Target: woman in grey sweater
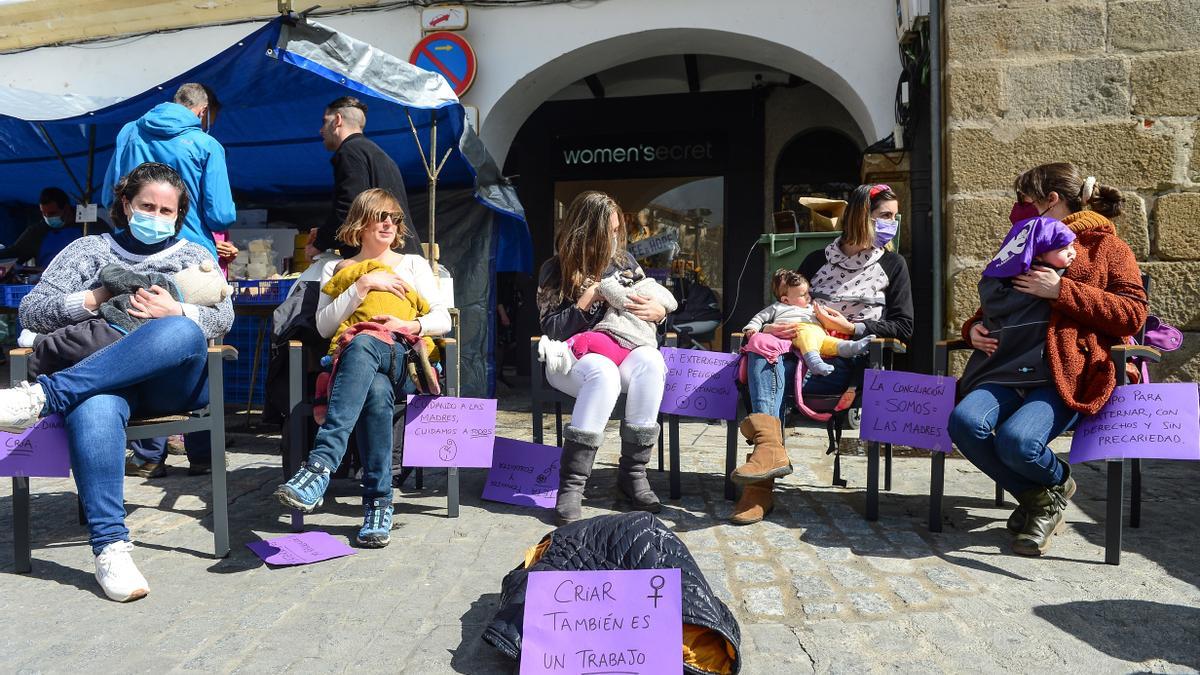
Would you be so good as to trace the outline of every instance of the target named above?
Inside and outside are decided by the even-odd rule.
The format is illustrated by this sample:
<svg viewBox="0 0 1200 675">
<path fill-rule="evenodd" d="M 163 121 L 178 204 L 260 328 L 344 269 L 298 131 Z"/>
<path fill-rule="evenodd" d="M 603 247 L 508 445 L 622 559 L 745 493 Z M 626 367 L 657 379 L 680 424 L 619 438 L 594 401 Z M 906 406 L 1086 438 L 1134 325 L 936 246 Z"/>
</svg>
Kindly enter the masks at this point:
<svg viewBox="0 0 1200 675">
<path fill-rule="evenodd" d="M 72 469 L 83 506 L 96 563 L 96 578 L 109 598 L 124 602 L 146 596 L 150 588 L 133 562 L 123 502 L 125 427 L 130 417 L 174 414 L 203 407 L 207 402 L 206 340 L 224 335 L 232 325 L 233 311 L 229 298 L 212 308 L 180 303 L 158 286 L 137 291 L 129 313 L 140 319 L 155 319 L 69 368 L 0 392 L 0 428 L 10 431 L 25 430 L 47 415 L 64 415 Z M 187 192 L 178 174 L 163 164 L 145 162 L 118 183 L 112 214 L 118 233 L 79 238 L 57 256 L 18 309 L 22 325 L 43 334 L 95 316 L 97 308 L 109 298 L 98 280 L 100 268 L 113 263 L 139 273 L 156 272 L 170 275 L 212 257 L 206 249 L 176 237 L 189 205 Z"/>
</svg>

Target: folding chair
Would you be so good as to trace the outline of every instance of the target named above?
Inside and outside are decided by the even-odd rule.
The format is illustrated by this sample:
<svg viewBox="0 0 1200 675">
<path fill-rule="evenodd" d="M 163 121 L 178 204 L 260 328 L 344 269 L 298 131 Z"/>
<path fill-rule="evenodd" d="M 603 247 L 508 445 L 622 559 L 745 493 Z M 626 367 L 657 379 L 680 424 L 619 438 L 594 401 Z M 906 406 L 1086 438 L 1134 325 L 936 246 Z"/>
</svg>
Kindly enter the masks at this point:
<svg viewBox="0 0 1200 675">
<path fill-rule="evenodd" d="M 861 392 L 856 384 L 858 377 L 857 372 L 846 391 L 836 396 L 804 396 L 804 403 L 815 412 L 822 413 L 829 439 L 827 454 L 834 454 L 832 485 L 845 488 L 848 482 L 841 476 L 840 457 L 840 443 L 843 429 L 851 424 L 851 416 L 857 414 L 861 407 Z M 879 466 L 881 444 L 884 451 L 884 490 L 890 491 L 892 480 L 892 445 L 871 441 L 867 445 L 867 494 L 865 518 L 871 521 L 878 520 Z M 906 344 L 894 338 L 878 338 L 870 343 L 868 351 L 868 367 L 874 369 L 893 369 L 895 354 L 906 354 Z M 736 499 L 736 490 L 730 476 L 739 464 L 738 420 L 727 423 L 725 498 L 731 501 Z M 731 353 L 740 353 L 745 337 L 743 333 L 738 332 L 731 335 Z M 749 396 L 745 387 L 741 387 L 740 399 L 749 415 Z M 785 393 L 785 405 L 789 398 Z"/>
<path fill-rule="evenodd" d="M 211 475 L 213 502 L 214 558 L 222 558 L 229 554 L 228 501 L 226 475 L 223 361 L 235 361 L 238 357 L 237 350 L 227 344 L 208 347 L 209 406 L 177 415 L 130 420 L 126 432 L 127 441 L 139 440 L 202 431 L 210 432 L 212 451 Z M 13 477 L 14 558 L 16 573 L 27 573 L 31 571 L 31 516 L 29 478 Z M 13 387 L 27 379 L 30 348 L 10 350 L 10 382 Z M 80 504 L 80 525 L 87 524 Z"/>
<path fill-rule="evenodd" d="M 1105 560 L 1106 564 L 1119 565 L 1121 552 L 1124 460 L 1107 460 L 1107 486 Z M 1118 386 L 1129 384 L 1128 375 L 1125 365 L 1134 359 L 1158 363 L 1161 359 L 1161 351 L 1143 344 L 1145 327 L 1137 338 L 1138 344 L 1113 346 L 1110 354 L 1116 368 L 1116 382 Z M 929 531 L 942 532 L 942 504 L 944 493 L 944 468 L 946 453 L 933 453 L 933 466 L 931 472 Z M 1131 466 L 1131 500 L 1130 527 L 1140 527 L 1142 481 L 1141 459 L 1129 459 Z M 950 354 L 954 351 L 973 349 L 964 339 L 938 341 L 936 348 L 936 361 L 937 375 L 948 374 Z M 1003 489 L 997 484 L 995 488 L 995 505 L 1003 507 L 1006 503 Z M 1143 288 L 1149 298 L 1151 280 L 1148 274 L 1142 273 Z"/>
<path fill-rule="evenodd" d="M 531 411 L 533 443 L 543 444 L 543 406 L 554 404 L 556 427 L 556 445 L 562 446 L 562 421 L 564 404 L 574 404 L 574 398 L 552 387 L 546 379 L 544 364 L 540 361 L 538 347 L 541 336 L 533 336 L 530 343 L 532 371 L 531 376 Z M 664 471 L 664 432 L 661 423 L 666 422 L 670 448 L 670 466 L 669 485 L 670 499 L 679 499 L 681 495 L 681 476 L 678 416 L 659 414 L 660 430 L 658 449 L 658 471 Z M 610 419 L 624 419 L 626 395 L 622 392 L 614 406 Z M 677 334 L 668 331 L 663 346 L 674 348 L 677 344 Z"/>
<path fill-rule="evenodd" d="M 313 392 L 316 373 L 306 372 L 305 347 L 301 341 L 291 339 L 288 343 L 288 428 L 289 432 L 283 459 L 285 474 L 289 477 L 299 470 L 304 457 L 311 448 L 311 439 L 307 431 L 307 420 L 312 414 L 314 401 L 311 394 L 306 396 L 305 391 Z M 456 308 L 450 308 L 451 330 L 446 336 L 433 338 L 441 351 L 445 382 L 442 395 L 459 396 L 461 391 L 459 342 L 460 314 Z M 457 467 L 449 467 L 447 479 L 447 517 L 456 519 L 459 515 L 459 476 Z M 303 527 L 304 514 L 294 509 L 291 513 L 291 524 L 294 531 L 300 531 Z M 423 469 L 415 468 L 415 480 L 417 489 L 423 488 Z"/>
</svg>

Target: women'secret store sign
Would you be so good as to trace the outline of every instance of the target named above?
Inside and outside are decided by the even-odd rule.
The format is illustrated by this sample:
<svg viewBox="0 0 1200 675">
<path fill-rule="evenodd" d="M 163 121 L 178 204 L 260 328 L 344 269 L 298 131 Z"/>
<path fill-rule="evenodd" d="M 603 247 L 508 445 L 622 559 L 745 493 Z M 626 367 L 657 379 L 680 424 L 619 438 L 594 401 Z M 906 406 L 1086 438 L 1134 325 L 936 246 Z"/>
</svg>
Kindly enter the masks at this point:
<svg viewBox="0 0 1200 675">
<path fill-rule="evenodd" d="M 673 568 L 605 571 L 553 571 L 531 572 L 528 578 L 525 598 L 520 673 L 666 675 L 682 673 L 682 607 L 680 570 Z"/>
</svg>

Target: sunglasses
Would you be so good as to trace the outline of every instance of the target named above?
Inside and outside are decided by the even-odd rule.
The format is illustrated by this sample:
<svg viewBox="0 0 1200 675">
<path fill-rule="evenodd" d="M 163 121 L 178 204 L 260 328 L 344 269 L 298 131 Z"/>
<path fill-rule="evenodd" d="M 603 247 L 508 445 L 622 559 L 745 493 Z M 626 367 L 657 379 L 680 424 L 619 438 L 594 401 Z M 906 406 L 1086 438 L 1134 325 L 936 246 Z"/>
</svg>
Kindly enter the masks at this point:
<svg viewBox="0 0 1200 675">
<path fill-rule="evenodd" d="M 393 225 L 400 225 L 403 221 L 403 213 L 398 211 L 399 212 L 380 212 L 375 215 L 375 222 L 382 222 L 390 220 Z"/>
</svg>

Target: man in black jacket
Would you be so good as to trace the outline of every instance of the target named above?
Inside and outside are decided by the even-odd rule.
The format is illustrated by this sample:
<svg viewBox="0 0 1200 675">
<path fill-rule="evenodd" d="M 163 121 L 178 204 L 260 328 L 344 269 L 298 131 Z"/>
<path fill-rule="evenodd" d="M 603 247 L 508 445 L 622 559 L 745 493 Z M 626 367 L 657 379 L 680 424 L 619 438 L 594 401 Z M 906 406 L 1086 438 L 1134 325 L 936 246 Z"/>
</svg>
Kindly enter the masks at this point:
<svg viewBox="0 0 1200 675">
<path fill-rule="evenodd" d="M 393 194 L 402 207 L 410 234 L 403 248 L 404 252 L 420 254 L 420 243 L 408 204 L 404 181 L 398 166 L 378 145 L 364 136 L 367 106 L 355 97 L 347 96 L 336 99 L 326 107 L 320 132 L 325 148 L 334 153 L 331 159 L 334 175 L 333 212 L 324 225 L 312 229 L 306 251 L 310 260 L 322 251 L 339 248 L 345 258 L 354 255 L 359 250 L 336 241 L 337 229 L 345 219 L 352 202 L 362 192 L 371 188 L 382 188 Z"/>
</svg>

